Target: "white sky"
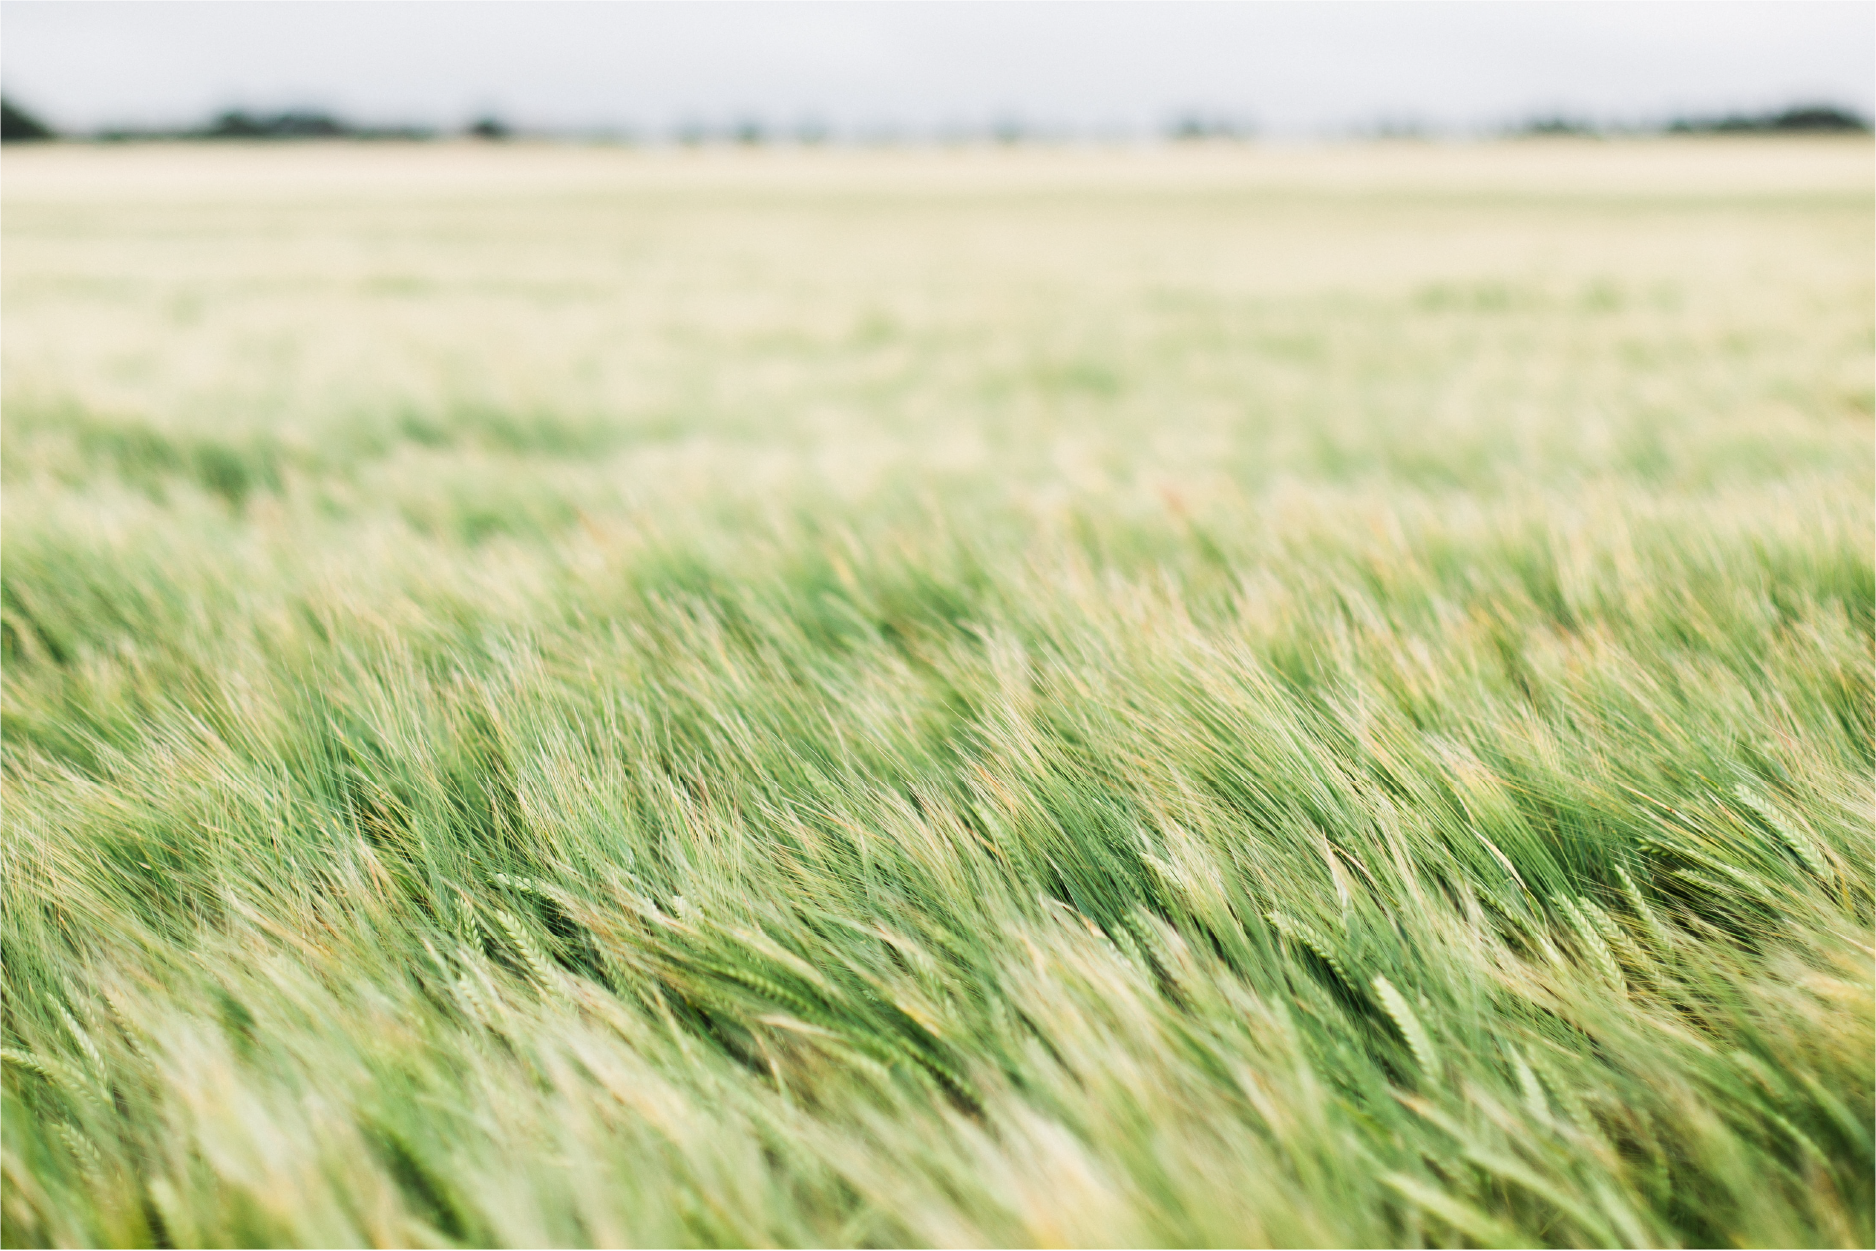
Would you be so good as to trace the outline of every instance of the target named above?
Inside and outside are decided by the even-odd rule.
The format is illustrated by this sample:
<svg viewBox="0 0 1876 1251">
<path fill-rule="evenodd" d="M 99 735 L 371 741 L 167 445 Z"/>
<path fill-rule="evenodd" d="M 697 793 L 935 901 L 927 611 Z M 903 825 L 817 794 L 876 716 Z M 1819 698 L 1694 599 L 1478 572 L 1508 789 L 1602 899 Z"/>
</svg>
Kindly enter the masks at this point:
<svg viewBox="0 0 1876 1251">
<path fill-rule="evenodd" d="M 63 128 L 198 122 L 220 108 L 322 107 L 355 121 L 453 126 L 490 109 L 525 127 L 665 129 L 688 120 L 718 126 L 749 116 L 783 128 L 814 117 L 839 129 L 980 127 L 1006 117 L 1031 125 L 1148 132 L 1191 110 L 1241 119 L 1272 135 L 1323 133 L 1393 121 L 1449 129 L 1492 127 L 1555 111 L 1607 121 L 1651 121 L 1676 113 L 1760 109 L 1816 99 L 1876 111 L 1876 5 L 1858 1 L 1389 2 L 1190 3 L 1167 0 L 900 3 L 504 2 L 500 0 L 224 0 L 214 3 L 11 0 L 0 4 L 0 82 L 9 94 Z"/>
</svg>

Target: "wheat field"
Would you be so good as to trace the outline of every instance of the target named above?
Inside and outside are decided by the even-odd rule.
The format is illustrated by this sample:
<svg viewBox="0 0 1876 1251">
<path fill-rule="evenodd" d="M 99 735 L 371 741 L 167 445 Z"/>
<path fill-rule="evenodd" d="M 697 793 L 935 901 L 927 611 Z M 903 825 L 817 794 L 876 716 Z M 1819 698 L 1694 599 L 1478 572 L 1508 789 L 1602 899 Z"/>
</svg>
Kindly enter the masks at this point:
<svg viewBox="0 0 1876 1251">
<path fill-rule="evenodd" d="M 546 146 L 58 147 L 5 153 L 3 512 L 4 1243 L 9 1246 L 1138 1245 L 1415 1246 L 1870 1246 L 1875 1047 L 1872 146 L 1868 138 L 1109 149 L 644 151 Z"/>
</svg>

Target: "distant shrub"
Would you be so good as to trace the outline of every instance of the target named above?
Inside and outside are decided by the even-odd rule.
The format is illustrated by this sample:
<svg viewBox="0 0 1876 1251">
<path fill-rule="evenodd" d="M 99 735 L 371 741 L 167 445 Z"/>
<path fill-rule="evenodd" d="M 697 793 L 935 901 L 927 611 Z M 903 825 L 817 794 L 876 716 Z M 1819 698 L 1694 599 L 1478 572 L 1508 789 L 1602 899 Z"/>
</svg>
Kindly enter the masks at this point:
<svg viewBox="0 0 1876 1251">
<path fill-rule="evenodd" d="M 1251 137 L 1252 129 L 1248 125 L 1227 117 L 1206 115 L 1194 112 L 1181 115 L 1168 126 L 1167 133 L 1170 138 L 1182 141 L 1192 141 L 1210 139 L 1238 139 Z"/>
<path fill-rule="evenodd" d="M 1589 136 L 1599 134 L 1597 126 L 1588 120 L 1560 114 L 1552 114 L 1533 118 L 1515 128 L 1514 133 L 1532 136 Z"/>
</svg>

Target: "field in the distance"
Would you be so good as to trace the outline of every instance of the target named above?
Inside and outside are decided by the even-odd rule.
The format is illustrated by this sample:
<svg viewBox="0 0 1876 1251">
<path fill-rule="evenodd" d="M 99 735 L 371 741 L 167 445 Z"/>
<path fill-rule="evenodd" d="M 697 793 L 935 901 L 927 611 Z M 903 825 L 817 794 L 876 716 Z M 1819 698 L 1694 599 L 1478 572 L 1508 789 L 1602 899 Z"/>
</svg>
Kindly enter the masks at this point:
<svg viewBox="0 0 1876 1251">
<path fill-rule="evenodd" d="M 544 148 L 10 149 L 4 157 L 4 494 L 3 1227 L 6 1245 L 1140 1244 L 1869 1246 L 1872 1224 L 1873 996 L 1872 146 L 1867 139 L 1260 150 L 645 153 Z"/>
</svg>

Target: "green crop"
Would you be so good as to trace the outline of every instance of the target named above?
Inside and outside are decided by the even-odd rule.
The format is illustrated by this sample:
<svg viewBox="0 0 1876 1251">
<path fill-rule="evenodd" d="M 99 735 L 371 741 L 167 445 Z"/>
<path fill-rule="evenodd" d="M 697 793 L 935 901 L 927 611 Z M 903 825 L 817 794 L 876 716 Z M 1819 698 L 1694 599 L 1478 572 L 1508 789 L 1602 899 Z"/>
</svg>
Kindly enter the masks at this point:
<svg viewBox="0 0 1876 1251">
<path fill-rule="evenodd" d="M 674 154 L 538 149 L 42 150 L 5 155 L 4 687 L 4 1237 L 6 1245 L 1870 1245 L 1875 1098 L 1871 144 L 1861 139 L 1298 151 Z"/>
</svg>

